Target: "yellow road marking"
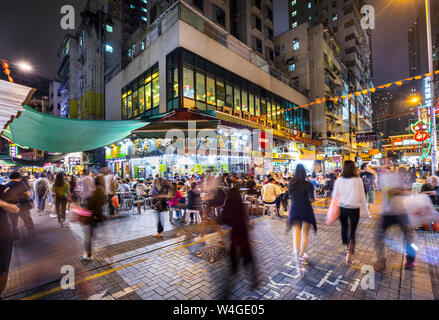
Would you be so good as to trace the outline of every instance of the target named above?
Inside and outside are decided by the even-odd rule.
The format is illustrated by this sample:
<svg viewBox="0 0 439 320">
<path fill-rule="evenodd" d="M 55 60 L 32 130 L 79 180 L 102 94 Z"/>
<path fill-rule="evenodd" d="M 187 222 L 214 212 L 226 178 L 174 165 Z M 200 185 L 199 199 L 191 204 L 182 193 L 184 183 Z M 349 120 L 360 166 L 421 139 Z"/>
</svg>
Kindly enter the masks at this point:
<svg viewBox="0 0 439 320">
<path fill-rule="evenodd" d="M 102 272 L 82 279 L 75 282 L 75 285 L 101 277 L 114 272 L 136 264 L 149 260 L 147 258 L 143 258 L 133 262 L 114 268 Z M 182 245 L 158 255 L 161 256 L 171 252 L 177 251 L 178 250 L 204 241 L 211 238 L 217 237 L 219 234 L 217 231 L 216 233 L 185 245 Z M 50 290 L 35 294 L 31 296 L 20 299 L 23 300 L 35 300 L 53 293 L 63 290 L 61 287 L 57 287 Z M 252 224 L 256 222 L 264 220 L 271 216 L 266 216 L 249 222 Z M 223 233 L 227 233 L 231 230 L 227 230 Z"/>
<path fill-rule="evenodd" d="M 98 278 L 114 272 L 120 270 L 138 263 L 143 262 L 147 260 L 147 258 L 143 258 L 141 259 L 133 262 L 114 268 L 108 270 L 91 276 L 85 278 L 77 281 L 75 281 L 75 286 L 78 284 Z M 22 300 L 35 300 L 47 295 L 63 290 L 63 288 L 59 287 L 57 287 L 50 290 L 33 295 L 25 298 L 20 299 Z"/>
</svg>

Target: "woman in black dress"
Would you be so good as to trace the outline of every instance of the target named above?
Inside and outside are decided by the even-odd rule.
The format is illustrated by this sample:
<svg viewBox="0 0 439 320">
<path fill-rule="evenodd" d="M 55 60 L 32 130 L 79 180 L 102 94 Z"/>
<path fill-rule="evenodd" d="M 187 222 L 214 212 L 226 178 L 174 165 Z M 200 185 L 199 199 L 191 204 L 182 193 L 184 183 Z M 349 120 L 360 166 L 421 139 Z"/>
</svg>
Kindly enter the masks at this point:
<svg viewBox="0 0 439 320">
<path fill-rule="evenodd" d="M 289 195 L 291 200 L 291 204 L 288 221 L 288 225 L 290 226 L 294 225 L 295 229 L 295 253 L 298 257 L 299 261 L 306 263 L 308 262 L 308 257 L 305 252 L 307 245 L 310 226 L 313 225 L 315 231 L 317 231 L 316 221 L 311 203 L 311 200 L 313 196 L 314 190 L 312 183 L 306 181 L 306 172 L 304 166 L 298 163 L 293 179 L 290 180 L 289 187 Z"/>
</svg>

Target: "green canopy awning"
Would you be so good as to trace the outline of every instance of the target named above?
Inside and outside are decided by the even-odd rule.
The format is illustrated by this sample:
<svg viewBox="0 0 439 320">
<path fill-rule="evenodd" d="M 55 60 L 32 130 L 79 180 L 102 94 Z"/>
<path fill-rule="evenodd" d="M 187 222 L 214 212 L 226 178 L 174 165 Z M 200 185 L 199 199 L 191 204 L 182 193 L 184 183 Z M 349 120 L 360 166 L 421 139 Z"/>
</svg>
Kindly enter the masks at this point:
<svg viewBox="0 0 439 320">
<path fill-rule="evenodd" d="M 51 152 L 70 153 L 91 150 L 113 143 L 130 135 L 132 131 L 148 124 L 148 122 L 135 120 L 124 120 L 118 121 L 110 120 L 83 120 L 62 118 L 38 112 L 25 105 L 25 111 L 22 112 L 20 117 L 14 119 L 10 125 L 11 140 L 18 145 Z"/>
</svg>

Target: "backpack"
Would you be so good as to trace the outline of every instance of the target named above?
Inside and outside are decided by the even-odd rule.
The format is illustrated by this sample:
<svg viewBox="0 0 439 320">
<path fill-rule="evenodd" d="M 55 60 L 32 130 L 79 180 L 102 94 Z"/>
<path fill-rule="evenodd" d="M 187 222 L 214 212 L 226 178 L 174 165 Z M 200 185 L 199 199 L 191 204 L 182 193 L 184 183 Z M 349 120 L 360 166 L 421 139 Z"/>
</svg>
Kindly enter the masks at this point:
<svg viewBox="0 0 439 320">
<path fill-rule="evenodd" d="M 362 179 L 364 187 L 365 192 L 372 191 L 373 191 L 373 187 L 372 182 L 368 178 L 366 174 L 365 173 L 362 177 Z"/>
<path fill-rule="evenodd" d="M 36 191 L 38 196 L 41 197 L 45 195 L 48 189 L 47 183 L 43 180 L 41 180 L 37 183 L 36 187 Z"/>
</svg>

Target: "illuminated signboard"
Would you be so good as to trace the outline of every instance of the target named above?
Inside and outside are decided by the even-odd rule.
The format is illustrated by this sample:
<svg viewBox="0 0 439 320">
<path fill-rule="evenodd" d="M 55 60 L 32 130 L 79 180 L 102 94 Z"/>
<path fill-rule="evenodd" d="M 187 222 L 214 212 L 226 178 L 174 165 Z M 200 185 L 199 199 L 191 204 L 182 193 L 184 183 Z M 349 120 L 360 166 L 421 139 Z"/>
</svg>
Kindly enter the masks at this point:
<svg viewBox="0 0 439 320">
<path fill-rule="evenodd" d="M 432 101 L 431 90 L 431 86 L 430 77 L 425 77 L 424 80 L 424 101 L 427 106 L 430 106 Z"/>
<path fill-rule="evenodd" d="M 17 156 L 17 145 L 15 144 L 9 144 L 9 154 L 12 158 L 16 158 Z"/>
</svg>

